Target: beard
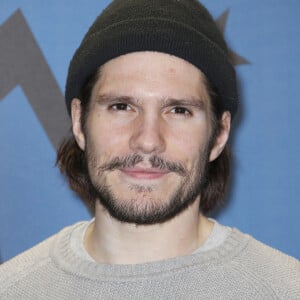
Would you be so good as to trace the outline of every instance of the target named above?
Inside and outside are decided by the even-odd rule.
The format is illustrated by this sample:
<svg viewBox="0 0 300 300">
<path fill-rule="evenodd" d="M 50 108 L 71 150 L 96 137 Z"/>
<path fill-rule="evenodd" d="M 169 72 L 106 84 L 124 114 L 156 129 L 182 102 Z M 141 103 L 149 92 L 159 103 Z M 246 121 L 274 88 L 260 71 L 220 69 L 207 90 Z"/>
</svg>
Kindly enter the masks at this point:
<svg viewBox="0 0 300 300">
<path fill-rule="evenodd" d="M 87 147 L 86 156 L 86 161 L 88 173 L 87 175 L 90 189 L 94 198 L 99 200 L 102 205 L 109 213 L 114 218 L 122 222 L 133 223 L 139 225 L 148 225 L 166 222 L 178 215 L 195 202 L 207 180 L 207 173 L 209 157 L 208 144 L 200 152 L 197 160 L 191 170 L 187 170 L 180 162 L 172 162 L 155 155 L 149 158 L 149 162 L 151 163 L 151 167 L 174 173 L 181 178 L 181 181 L 170 195 L 168 199 L 153 199 L 153 193 L 155 186 L 144 185 L 140 184 L 131 184 L 127 187 L 135 195 L 126 197 L 115 195 L 118 187 L 107 184 L 105 178 L 105 172 L 112 172 L 120 168 L 128 168 L 133 167 L 144 160 L 143 156 L 138 154 L 133 154 L 123 157 L 116 157 L 103 164 L 98 164 L 97 160 L 91 151 Z"/>
</svg>

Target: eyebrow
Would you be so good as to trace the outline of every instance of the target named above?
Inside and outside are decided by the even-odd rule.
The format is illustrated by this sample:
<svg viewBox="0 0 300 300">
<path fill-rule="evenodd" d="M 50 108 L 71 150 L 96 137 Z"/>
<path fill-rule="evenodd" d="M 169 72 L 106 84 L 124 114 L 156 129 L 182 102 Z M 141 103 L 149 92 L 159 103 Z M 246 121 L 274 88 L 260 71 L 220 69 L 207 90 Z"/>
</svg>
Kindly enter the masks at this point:
<svg viewBox="0 0 300 300">
<path fill-rule="evenodd" d="M 201 110 L 204 110 L 206 107 L 205 101 L 199 98 L 180 99 L 172 98 L 165 98 L 167 99 L 163 99 L 163 107 L 176 106 L 190 106 L 195 107 Z"/>
<path fill-rule="evenodd" d="M 120 96 L 114 95 L 100 94 L 102 95 L 97 95 L 95 99 L 96 102 L 102 104 L 106 104 L 120 102 L 132 103 L 132 104 L 140 102 L 138 100 L 132 97 L 128 96 Z"/>
<path fill-rule="evenodd" d="M 193 97 L 191 98 L 185 99 L 167 98 L 163 98 L 161 102 L 161 107 L 166 108 L 164 107 L 177 106 L 190 106 L 195 107 L 201 110 L 205 110 L 206 108 L 206 102 L 199 98 L 195 98 Z M 102 95 L 97 95 L 95 101 L 100 104 L 108 104 L 120 102 L 125 102 L 129 104 L 138 104 L 142 102 L 139 99 L 129 96 L 112 95 L 106 94 L 100 94 Z"/>
</svg>

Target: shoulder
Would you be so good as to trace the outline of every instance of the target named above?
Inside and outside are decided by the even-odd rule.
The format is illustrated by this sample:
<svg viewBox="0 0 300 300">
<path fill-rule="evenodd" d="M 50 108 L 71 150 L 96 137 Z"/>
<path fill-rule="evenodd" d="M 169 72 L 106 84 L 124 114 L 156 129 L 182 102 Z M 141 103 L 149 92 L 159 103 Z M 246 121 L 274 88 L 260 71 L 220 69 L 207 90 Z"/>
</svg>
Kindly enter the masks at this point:
<svg viewBox="0 0 300 300">
<path fill-rule="evenodd" d="M 43 265 L 47 264 L 50 256 L 49 254 L 51 246 L 56 236 L 52 236 L 28 250 L 11 259 L 0 266 L 0 273 L 1 291 L 3 292 L 17 282 L 21 280 L 29 275 L 34 272 Z"/>
<path fill-rule="evenodd" d="M 42 269 L 47 270 L 52 262 L 51 253 L 56 240 L 58 236 L 64 235 L 72 231 L 72 228 L 77 225 L 75 224 L 68 227 L 63 228 L 60 232 L 50 237 L 38 244 L 13 258 L 6 262 L 0 266 L 0 283 L 1 291 L 3 292 L 8 289 L 12 286 L 30 276 L 38 271 L 40 272 Z"/>
<path fill-rule="evenodd" d="M 296 299 L 300 298 L 300 261 L 277 250 L 261 242 L 246 234 L 234 229 L 235 235 L 246 238 L 248 241 L 238 254 L 234 257 L 233 262 L 240 268 L 240 272 L 244 272 L 250 277 L 254 277 L 261 282 L 261 284 L 273 290 L 276 295 L 281 299 Z"/>
<path fill-rule="evenodd" d="M 252 263 L 253 267 L 257 267 L 262 266 L 263 270 L 272 272 L 275 271 L 277 275 L 284 274 L 286 275 L 291 274 L 300 275 L 300 261 L 295 258 L 288 255 L 261 242 L 250 236 L 246 234 L 242 234 L 248 237 L 248 243 L 244 250 L 244 258 L 245 260 L 247 255 L 249 264 Z"/>
</svg>

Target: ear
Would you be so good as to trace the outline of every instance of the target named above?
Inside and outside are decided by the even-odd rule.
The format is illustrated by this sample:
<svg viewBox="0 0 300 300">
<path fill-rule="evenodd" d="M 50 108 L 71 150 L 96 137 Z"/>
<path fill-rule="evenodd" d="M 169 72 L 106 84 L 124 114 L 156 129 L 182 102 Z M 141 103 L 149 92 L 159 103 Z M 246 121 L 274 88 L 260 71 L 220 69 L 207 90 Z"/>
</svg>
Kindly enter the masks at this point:
<svg viewBox="0 0 300 300">
<path fill-rule="evenodd" d="M 85 138 L 84 134 L 82 130 L 81 117 L 81 113 L 82 109 L 81 106 L 81 102 L 79 99 L 75 98 L 74 98 L 71 103 L 71 111 L 72 123 L 72 127 L 73 133 L 79 147 L 83 150 L 85 149 Z"/>
<path fill-rule="evenodd" d="M 229 112 L 225 111 L 222 116 L 221 123 L 221 129 L 218 136 L 216 137 L 215 142 L 211 150 L 209 158 L 209 162 L 214 160 L 220 155 L 224 148 L 228 140 L 230 131 L 231 121 L 231 116 Z"/>
</svg>

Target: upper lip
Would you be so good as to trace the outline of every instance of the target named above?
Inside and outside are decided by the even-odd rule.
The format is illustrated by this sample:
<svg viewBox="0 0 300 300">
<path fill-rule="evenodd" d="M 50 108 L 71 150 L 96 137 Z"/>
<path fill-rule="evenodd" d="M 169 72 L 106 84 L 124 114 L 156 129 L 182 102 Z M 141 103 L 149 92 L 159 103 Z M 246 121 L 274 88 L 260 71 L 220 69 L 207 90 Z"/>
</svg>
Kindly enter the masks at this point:
<svg viewBox="0 0 300 300">
<path fill-rule="evenodd" d="M 131 168 L 123 168 L 120 170 L 124 172 L 139 173 L 145 173 L 152 174 L 150 173 L 156 174 L 154 173 L 161 174 L 168 173 L 169 171 L 164 169 L 152 168 L 135 167 Z"/>
</svg>

